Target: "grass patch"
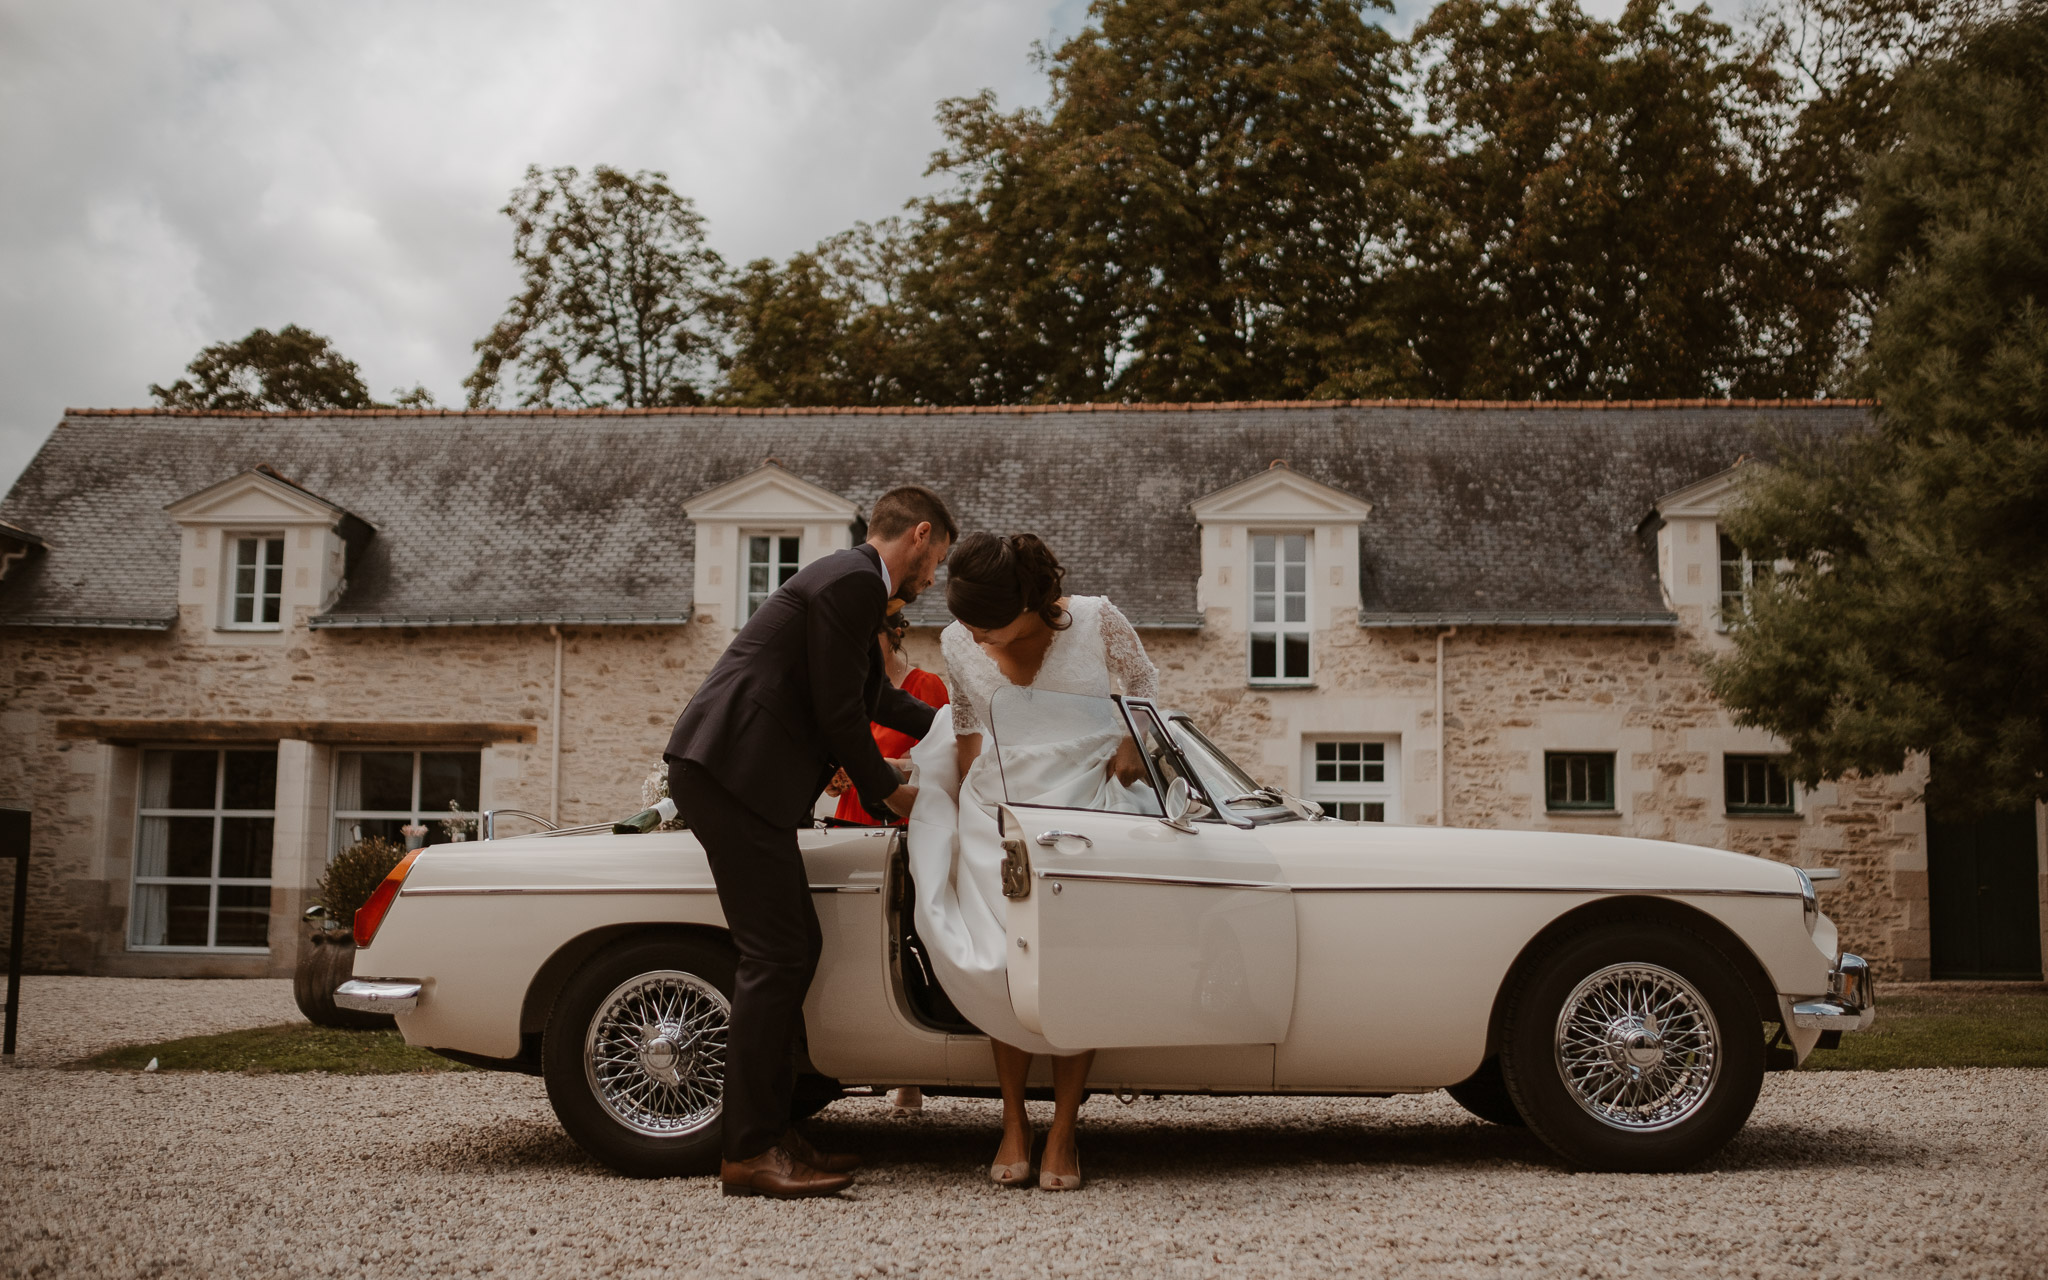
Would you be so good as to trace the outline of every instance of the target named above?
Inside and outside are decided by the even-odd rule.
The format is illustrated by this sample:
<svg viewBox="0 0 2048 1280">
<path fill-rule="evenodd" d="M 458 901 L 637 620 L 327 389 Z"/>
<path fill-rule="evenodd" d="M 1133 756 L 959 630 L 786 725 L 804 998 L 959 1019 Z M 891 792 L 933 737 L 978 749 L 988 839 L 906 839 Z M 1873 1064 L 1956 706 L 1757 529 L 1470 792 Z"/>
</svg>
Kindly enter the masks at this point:
<svg viewBox="0 0 2048 1280">
<path fill-rule="evenodd" d="M 471 1069 L 406 1043 L 397 1030 L 341 1030 L 294 1023 L 177 1039 L 153 1044 L 120 1047 L 102 1052 L 73 1065 L 83 1068 L 141 1070 L 154 1057 L 161 1071 L 204 1071 L 260 1074 L 322 1071 L 335 1074 L 371 1075 Z"/>
<path fill-rule="evenodd" d="M 1881 983 L 1877 990 L 1877 1015 L 1869 1030 L 1843 1034 L 1839 1050 L 1814 1052 L 1803 1066 L 1808 1070 L 1887 1070 L 1913 1068 L 2006 1067 L 2048 1067 L 2048 989 L 2030 983 L 2013 990 L 1926 987 L 1912 990 L 1887 990 Z"/>
</svg>

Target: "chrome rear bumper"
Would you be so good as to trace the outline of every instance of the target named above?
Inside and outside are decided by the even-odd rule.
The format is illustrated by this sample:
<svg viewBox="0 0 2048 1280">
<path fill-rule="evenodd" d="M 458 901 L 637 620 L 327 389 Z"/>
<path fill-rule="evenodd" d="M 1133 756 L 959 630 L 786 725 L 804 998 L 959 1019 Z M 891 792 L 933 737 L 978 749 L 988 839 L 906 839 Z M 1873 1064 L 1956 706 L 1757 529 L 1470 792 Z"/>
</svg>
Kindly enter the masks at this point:
<svg viewBox="0 0 2048 1280">
<path fill-rule="evenodd" d="M 1796 1027 L 1838 1031 L 1860 1031 L 1870 1026 L 1874 1019 L 1874 989 L 1867 962 L 1852 953 L 1843 952 L 1830 973 L 1828 995 L 1825 999 L 1797 1003 L 1793 1007 L 1793 1022 Z"/>
<path fill-rule="evenodd" d="M 334 1002 L 338 1007 L 365 1012 L 390 1014 L 415 1011 L 418 1005 L 423 983 L 408 980 L 350 979 L 335 989 Z"/>
</svg>

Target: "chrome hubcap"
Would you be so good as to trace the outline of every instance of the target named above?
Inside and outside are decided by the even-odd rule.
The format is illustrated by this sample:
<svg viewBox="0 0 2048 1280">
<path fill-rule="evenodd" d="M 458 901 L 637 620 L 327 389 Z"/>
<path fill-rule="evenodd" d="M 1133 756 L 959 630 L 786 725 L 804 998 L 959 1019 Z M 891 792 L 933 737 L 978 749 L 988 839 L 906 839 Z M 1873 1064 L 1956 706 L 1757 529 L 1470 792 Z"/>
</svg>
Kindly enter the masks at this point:
<svg viewBox="0 0 2048 1280">
<path fill-rule="evenodd" d="M 1606 1125 L 1634 1132 L 1656 1131 L 1681 1123 L 1701 1108 L 1718 1078 L 1719 1033 L 1710 1008 L 1698 990 L 1677 973 L 1653 964 L 1626 964 L 1607 967 L 1585 978 L 1564 1002 L 1556 1029 L 1556 1062 L 1568 1090 L 1581 1108 Z"/>
<path fill-rule="evenodd" d="M 652 1137 L 678 1137 L 701 1131 L 715 1121 L 721 1112 L 726 1043 L 730 1017 L 729 1000 L 705 979 L 680 971 L 656 971 L 638 975 L 621 984 L 601 1003 L 585 1037 L 586 1076 L 596 1098 L 624 1126 Z"/>
</svg>

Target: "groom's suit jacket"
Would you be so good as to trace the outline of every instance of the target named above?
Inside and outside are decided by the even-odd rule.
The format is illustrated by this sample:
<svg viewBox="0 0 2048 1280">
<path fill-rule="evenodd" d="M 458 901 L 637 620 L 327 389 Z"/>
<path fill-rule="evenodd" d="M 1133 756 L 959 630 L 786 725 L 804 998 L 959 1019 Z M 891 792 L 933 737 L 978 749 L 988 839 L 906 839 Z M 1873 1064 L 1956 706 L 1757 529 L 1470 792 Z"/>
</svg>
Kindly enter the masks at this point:
<svg viewBox="0 0 2048 1280">
<path fill-rule="evenodd" d="M 875 745 L 870 721 L 922 738 L 932 725 L 933 708 L 890 685 L 875 638 L 884 621 L 888 596 L 878 551 L 864 544 L 814 560 L 766 599 L 733 640 L 680 715 L 665 755 L 697 763 L 766 821 L 789 829 L 809 824 L 813 804 L 837 768 L 844 768 L 866 807 L 880 817 L 889 814 L 884 801 L 902 782 Z"/>
</svg>

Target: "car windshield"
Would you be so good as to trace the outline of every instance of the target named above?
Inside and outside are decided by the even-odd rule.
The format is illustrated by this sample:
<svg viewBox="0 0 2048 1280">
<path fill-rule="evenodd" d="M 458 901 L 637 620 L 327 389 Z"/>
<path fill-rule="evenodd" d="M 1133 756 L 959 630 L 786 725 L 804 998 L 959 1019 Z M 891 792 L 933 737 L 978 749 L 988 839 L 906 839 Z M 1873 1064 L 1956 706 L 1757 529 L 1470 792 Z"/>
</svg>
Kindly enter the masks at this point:
<svg viewBox="0 0 2048 1280">
<path fill-rule="evenodd" d="M 1276 808 L 1285 804 L 1281 793 L 1257 782 L 1200 732 L 1186 716 L 1175 716 L 1172 721 L 1172 731 L 1183 756 L 1201 784 L 1202 790 L 1217 803 L 1239 810 Z"/>
</svg>

